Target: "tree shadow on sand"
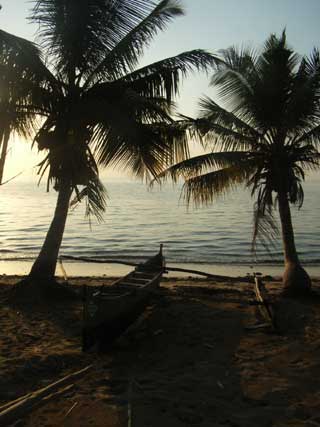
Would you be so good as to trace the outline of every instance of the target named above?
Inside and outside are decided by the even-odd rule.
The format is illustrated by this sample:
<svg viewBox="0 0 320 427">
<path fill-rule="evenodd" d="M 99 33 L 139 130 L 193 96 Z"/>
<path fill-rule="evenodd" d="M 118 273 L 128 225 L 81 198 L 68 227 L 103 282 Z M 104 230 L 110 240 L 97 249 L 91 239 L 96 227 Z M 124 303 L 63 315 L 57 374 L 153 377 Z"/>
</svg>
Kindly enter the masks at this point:
<svg viewBox="0 0 320 427">
<path fill-rule="evenodd" d="M 247 426 L 265 425 L 266 414 L 270 412 L 270 408 L 265 408 L 260 400 L 250 399 L 243 393 L 241 376 L 238 369 L 235 356 L 244 330 L 245 312 L 235 308 L 235 303 L 230 301 L 223 305 L 196 299 L 180 297 L 177 293 L 167 293 L 157 299 L 155 306 L 149 308 L 137 327 L 132 328 L 113 348 L 113 361 L 111 365 L 111 375 L 108 380 L 111 397 L 114 389 L 117 401 L 123 401 L 129 404 L 133 424 L 153 427 L 168 426 L 180 427 L 188 425 L 215 426 L 229 425 L 234 426 Z M 100 386 L 106 380 L 100 379 Z M 115 401 L 111 398 L 110 403 Z"/>
<path fill-rule="evenodd" d="M 0 335 L 0 358 L 2 374 L 0 378 L 0 400 L 6 401 L 19 396 L 42 385 L 40 381 L 48 381 L 56 379 L 63 371 L 77 367 L 86 361 L 81 352 L 81 320 L 82 310 L 81 303 L 78 299 L 62 301 L 38 298 L 31 294 L 26 298 L 16 298 L 15 291 L 11 285 L 6 287 L 1 286 L 0 302 L 1 306 L 0 315 L 1 328 Z"/>
</svg>

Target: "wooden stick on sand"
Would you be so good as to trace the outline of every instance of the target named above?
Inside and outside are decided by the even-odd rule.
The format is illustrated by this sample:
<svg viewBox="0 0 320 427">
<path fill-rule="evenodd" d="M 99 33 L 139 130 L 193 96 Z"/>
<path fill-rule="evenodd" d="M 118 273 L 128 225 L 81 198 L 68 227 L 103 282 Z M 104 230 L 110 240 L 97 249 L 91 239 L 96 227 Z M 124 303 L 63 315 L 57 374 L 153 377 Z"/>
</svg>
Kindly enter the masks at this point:
<svg viewBox="0 0 320 427">
<path fill-rule="evenodd" d="M 90 365 L 82 369 L 66 376 L 59 380 L 49 385 L 34 392 L 30 393 L 4 405 L 0 409 L 0 425 L 4 426 L 11 423 L 31 410 L 36 406 L 40 406 L 40 404 L 45 403 L 58 395 L 70 390 L 75 385 L 71 383 L 83 376 L 91 369 L 93 365 Z"/>
<path fill-rule="evenodd" d="M 272 326 L 273 330 L 276 330 L 276 325 L 275 325 L 273 309 L 271 305 L 268 301 L 268 297 L 266 289 L 261 280 L 259 277 L 255 276 L 254 280 L 255 280 L 254 288 L 257 301 L 260 303 L 259 306 L 260 311 L 265 320 Z"/>
</svg>

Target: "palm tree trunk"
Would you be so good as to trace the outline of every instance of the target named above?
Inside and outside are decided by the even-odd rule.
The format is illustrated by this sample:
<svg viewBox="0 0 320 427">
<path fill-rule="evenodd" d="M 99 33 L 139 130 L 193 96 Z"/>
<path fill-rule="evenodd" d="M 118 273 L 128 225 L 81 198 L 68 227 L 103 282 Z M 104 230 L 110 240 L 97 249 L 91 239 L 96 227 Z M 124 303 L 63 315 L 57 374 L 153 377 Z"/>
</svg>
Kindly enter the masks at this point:
<svg viewBox="0 0 320 427">
<path fill-rule="evenodd" d="M 44 243 L 38 256 L 30 271 L 29 278 L 33 279 L 46 280 L 52 281 L 54 277 L 59 251 L 61 244 L 65 227 L 68 212 L 70 199 L 72 191 L 69 181 L 62 181 L 60 187 L 53 219 L 46 236 Z"/>
<path fill-rule="evenodd" d="M 2 146 L 1 150 L 0 165 L 0 185 L 2 184 L 4 169 L 7 152 L 8 144 L 10 136 L 10 129 L 5 129 L 2 134 L 1 137 L 1 139 L 0 148 L 2 144 Z"/>
<path fill-rule="evenodd" d="M 290 207 L 288 197 L 286 191 L 279 191 L 278 196 L 279 211 L 282 230 L 282 235 L 285 264 L 285 271 L 283 277 L 284 290 L 286 294 L 297 295 L 307 294 L 311 288 L 311 280 L 308 274 L 302 267 L 300 263 L 296 249 Z"/>
</svg>

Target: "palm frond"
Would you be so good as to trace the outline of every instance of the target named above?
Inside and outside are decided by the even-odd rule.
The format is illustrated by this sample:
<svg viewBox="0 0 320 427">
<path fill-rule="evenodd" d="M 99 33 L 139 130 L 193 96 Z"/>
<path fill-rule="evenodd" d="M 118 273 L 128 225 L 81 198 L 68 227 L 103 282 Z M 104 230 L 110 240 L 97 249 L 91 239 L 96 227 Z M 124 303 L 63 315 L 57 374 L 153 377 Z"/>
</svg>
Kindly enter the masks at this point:
<svg viewBox="0 0 320 427">
<path fill-rule="evenodd" d="M 240 165 L 247 161 L 249 153 L 245 152 L 234 152 L 215 152 L 196 156 L 175 164 L 167 169 L 157 176 L 156 181 L 160 182 L 169 179 L 173 180 L 173 182 L 177 182 L 181 178 L 187 180 L 204 174 L 209 172 Z"/>
<path fill-rule="evenodd" d="M 38 145 L 39 150 L 45 150 L 49 152 L 44 159 L 38 166 L 38 174 L 41 180 L 48 171 L 47 182 L 47 190 L 53 182 L 55 188 L 58 189 L 62 181 L 68 181 L 74 190 L 79 186 L 85 186 L 98 175 L 98 167 L 89 147 L 88 142 L 90 139 L 92 130 L 87 128 L 79 123 L 77 129 L 70 130 L 65 128 L 61 123 L 55 126 L 54 130 L 51 130 L 51 121 L 47 120 L 36 136 L 35 141 Z"/>
<path fill-rule="evenodd" d="M 291 48 L 287 45 L 285 30 L 280 37 L 272 34 L 266 42 L 263 50 L 259 56 L 256 66 L 257 78 L 254 79 L 254 96 L 251 101 L 252 108 L 255 114 L 256 119 L 259 124 L 264 126 L 265 129 L 282 127 L 284 132 L 288 132 L 288 126 L 287 122 L 288 114 L 288 104 L 291 98 L 295 75 L 295 71 L 299 63 L 299 56 L 293 52 Z"/>
<path fill-rule="evenodd" d="M 271 208 L 263 209 L 258 201 L 254 204 L 253 227 L 253 231 L 252 244 L 251 248 L 253 253 L 256 253 L 257 245 L 257 239 L 271 255 L 270 246 L 274 248 L 279 235 L 278 227 Z"/>
<path fill-rule="evenodd" d="M 60 85 L 57 80 L 43 62 L 41 52 L 38 46 L 30 41 L 0 30 L 1 71 L 1 73 L 19 74 L 20 80 L 31 83 L 31 81 L 38 85 L 42 84 L 51 85 L 51 87 L 56 87 Z"/>
<path fill-rule="evenodd" d="M 0 165 L 0 180 L 2 179 L 10 136 L 14 133 L 25 138 L 29 138 L 33 135 L 37 121 L 41 108 L 38 104 L 34 107 L 34 103 L 40 87 L 44 88 L 48 84 L 50 73 L 41 61 L 40 52 L 38 48 L 28 40 L 15 36 L 4 31 L 0 30 L 0 135 L 0 148 L 1 152 Z M 43 106 L 43 100 L 40 105 Z"/>
<path fill-rule="evenodd" d="M 286 125 L 295 136 L 303 133 L 307 130 L 314 128 L 319 122 L 319 117 L 320 109 L 319 105 L 320 97 L 320 64 L 319 51 L 315 49 L 310 56 L 302 58 L 298 71 L 293 76 L 290 96 L 291 100 L 287 105 L 287 112 Z"/>
<path fill-rule="evenodd" d="M 238 185 L 246 183 L 253 171 L 255 166 L 254 166 L 253 162 L 248 161 L 241 163 L 243 164 L 227 167 L 222 169 L 197 176 L 186 180 L 183 186 L 182 193 L 184 198 L 189 205 L 192 200 L 196 207 L 197 206 L 210 204 L 217 198 L 224 195 L 231 190 L 235 189 Z"/>
<path fill-rule="evenodd" d="M 118 1 L 114 2 L 98 0 L 94 1 L 74 0 L 36 0 L 34 4 L 30 17 L 31 22 L 38 24 L 39 28 L 38 35 L 43 47 L 44 47 L 50 56 L 49 61 L 54 63 L 57 72 L 64 78 L 75 78 L 76 71 L 82 69 L 86 63 L 89 68 L 95 66 L 100 62 L 102 53 L 113 48 L 116 40 L 120 41 L 120 34 L 117 34 L 117 27 L 120 22 L 120 15 L 125 14 L 123 2 Z M 128 25 L 129 16 L 124 16 L 123 28 Z M 116 9 L 119 5 L 119 11 Z"/>
<path fill-rule="evenodd" d="M 218 59 L 215 63 L 215 72 L 211 80 L 211 85 L 216 87 L 218 90 L 218 94 L 232 112 L 236 112 L 238 116 L 247 121 L 247 123 L 254 122 L 248 103 L 249 103 L 254 91 L 250 81 L 251 79 L 251 75 L 256 75 L 256 71 L 255 69 L 257 58 L 256 60 L 255 52 L 248 48 L 237 49 L 235 46 L 228 49 L 220 51 Z"/>
<path fill-rule="evenodd" d="M 173 122 L 169 114 L 174 110 L 175 106 L 173 103 L 169 103 L 164 99 L 160 97 L 155 98 L 144 96 L 136 92 L 129 86 L 116 82 L 114 83 L 105 83 L 97 85 L 87 91 L 86 95 L 83 97 L 81 105 L 78 112 L 79 116 L 85 117 L 88 122 L 94 123 L 110 121 L 121 122 L 123 116 L 123 121 L 130 120 L 134 120 L 148 123 L 162 121 Z"/>
<path fill-rule="evenodd" d="M 190 71 L 208 70 L 214 62 L 214 56 L 206 51 L 198 49 L 182 53 L 176 56 L 165 59 L 139 69 L 121 78 L 121 81 L 129 84 L 132 89 L 144 96 L 157 97 L 164 97 L 170 102 L 174 96 L 179 93 L 179 86 L 181 79 L 185 77 Z"/>
<path fill-rule="evenodd" d="M 263 134 L 259 132 L 256 128 L 252 126 L 245 121 L 240 118 L 235 114 L 225 109 L 219 105 L 209 97 L 202 97 L 199 103 L 200 109 L 201 107 L 199 118 L 205 120 L 209 122 L 207 127 L 210 128 L 210 123 L 217 125 L 236 133 L 243 138 L 240 139 L 246 138 L 248 142 L 247 143 L 252 145 L 256 143 L 260 139 L 263 137 Z"/>
<path fill-rule="evenodd" d="M 69 81 L 81 76 L 89 76 L 105 58 L 107 53 L 111 52 L 128 34 L 151 14 L 155 7 L 153 0 L 117 0 L 113 1 L 107 0 L 51 0 L 36 0 L 34 4 L 30 19 L 39 25 L 39 36 L 43 45 L 51 56 L 58 72 Z M 167 18 L 179 13 L 180 7 L 176 2 L 172 1 L 168 3 Z M 166 20 L 164 12 L 162 18 L 157 18 L 164 24 Z M 137 37 L 136 48 L 138 48 L 139 37 Z M 152 31 L 145 29 L 145 33 Z"/>
<path fill-rule="evenodd" d="M 178 1 L 172 0 L 162 0 L 140 23 L 131 29 L 111 51 L 109 51 L 105 57 L 93 71 L 86 81 L 85 86 L 87 86 L 102 79 L 113 80 L 117 79 L 133 71 L 137 65 L 140 58 L 144 51 L 144 48 L 148 46 L 159 30 L 163 30 L 171 19 L 184 13 Z"/>
<path fill-rule="evenodd" d="M 33 43 L 25 39 L 16 36 L 6 32 L 0 29 L 0 40 L 1 58 L 1 62 L 5 62 L 8 64 L 14 62 L 16 66 L 21 70 L 32 70 L 35 66 L 34 61 L 40 59 L 40 51 L 38 47 Z"/>
<path fill-rule="evenodd" d="M 148 180 L 157 175 L 167 166 L 173 161 L 177 161 L 188 156 L 188 145 L 185 136 L 185 131 L 174 124 L 165 122 L 148 124 L 122 120 L 117 127 L 113 121 L 113 126 L 100 124 L 96 125 L 95 142 L 95 146 L 94 151 L 99 163 L 105 167 L 112 165 L 126 170 L 130 170 L 136 175 L 143 179 Z"/>
<path fill-rule="evenodd" d="M 189 140 L 188 135 L 189 127 L 187 123 L 183 121 L 173 121 L 169 122 L 164 121 L 160 122 L 155 122 L 148 125 L 152 133 L 156 133 L 163 142 L 168 145 L 168 155 L 163 159 L 162 164 L 159 164 L 159 168 L 167 167 L 178 162 L 184 161 L 190 157 L 189 146 Z"/>
<path fill-rule="evenodd" d="M 200 136 L 206 147 L 210 147 L 215 150 L 253 150 L 259 145 L 266 143 L 264 136 L 260 134 L 234 115 L 216 104 L 212 100 L 206 99 L 202 99 L 201 102 L 203 109 L 200 114 L 200 118 L 194 122 L 194 126 Z"/>
<path fill-rule="evenodd" d="M 91 218 L 94 216 L 99 222 L 103 222 L 103 213 L 105 212 L 107 200 L 107 192 L 105 187 L 102 183 L 97 175 L 93 174 L 86 185 L 80 191 L 76 186 L 76 194 L 70 205 L 71 208 L 76 208 L 84 199 L 86 204 L 85 213 L 86 218 L 88 219 L 91 224 Z"/>
<path fill-rule="evenodd" d="M 299 146 L 303 143 L 304 144 L 312 143 L 315 147 L 319 147 L 320 141 L 320 124 L 318 124 L 310 130 L 306 131 L 299 135 L 299 137 L 294 140 L 294 145 Z"/>
</svg>

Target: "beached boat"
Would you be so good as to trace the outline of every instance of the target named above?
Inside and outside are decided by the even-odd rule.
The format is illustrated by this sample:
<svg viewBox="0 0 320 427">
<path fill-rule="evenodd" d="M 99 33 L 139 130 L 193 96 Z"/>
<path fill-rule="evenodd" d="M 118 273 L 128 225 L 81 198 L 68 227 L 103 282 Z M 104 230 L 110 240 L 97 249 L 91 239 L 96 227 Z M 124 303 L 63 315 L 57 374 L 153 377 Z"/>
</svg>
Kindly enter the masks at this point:
<svg viewBox="0 0 320 427">
<path fill-rule="evenodd" d="M 98 344 L 101 349 L 105 347 L 121 335 L 139 316 L 143 311 L 150 298 L 151 292 L 158 287 L 165 267 L 164 258 L 162 254 L 162 245 L 160 245 L 160 250 L 158 254 L 148 260 L 144 263 L 138 265 L 134 270 L 124 277 L 118 280 L 110 286 L 102 286 L 99 290 L 86 287 L 84 291 L 83 332 L 83 352 Z"/>
</svg>

